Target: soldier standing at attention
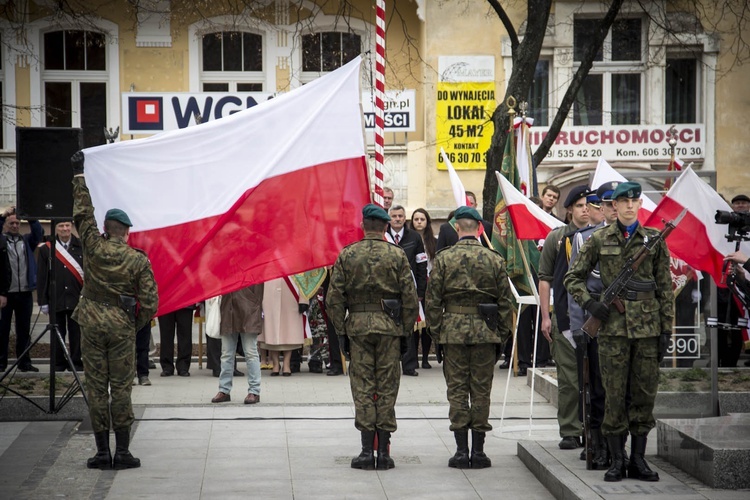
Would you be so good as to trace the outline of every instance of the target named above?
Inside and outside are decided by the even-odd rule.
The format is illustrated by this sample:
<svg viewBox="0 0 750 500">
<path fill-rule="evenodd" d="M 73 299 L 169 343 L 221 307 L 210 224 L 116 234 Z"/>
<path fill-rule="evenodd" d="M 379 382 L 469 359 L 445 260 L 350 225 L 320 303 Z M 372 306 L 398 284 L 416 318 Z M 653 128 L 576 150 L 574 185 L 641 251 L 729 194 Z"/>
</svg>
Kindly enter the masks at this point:
<svg viewBox="0 0 750 500">
<path fill-rule="evenodd" d="M 85 281 L 80 300 L 73 314 L 81 329 L 82 358 L 86 374 L 89 408 L 98 453 L 87 461 L 87 467 L 105 470 L 135 468 L 140 466 L 140 461 L 129 452 L 130 429 L 134 418 L 131 400 L 132 383 L 135 369 L 135 333 L 149 322 L 156 312 L 158 303 L 157 289 L 150 262 L 144 253 L 127 245 L 131 222 L 126 213 L 118 208 L 106 212 L 103 235 L 98 232 L 91 197 L 84 178 L 84 152 L 78 151 L 71 159 L 73 169 L 74 221 L 83 244 Z M 114 429 L 116 441 L 114 461 L 110 452 L 109 439 L 110 426 Z"/>
<path fill-rule="evenodd" d="M 444 357 L 443 371 L 446 380 L 449 405 L 450 430 L 454 432 L 457 448 L 455 455 L 449 459 L 449 467 L 478 469 L 490 467 L 492 462 L 484 453 L 485 434 L 493 428 L 488 422 L 494 366 L 502 351 L 503 342 L 510 336 L 512 306 L 510 299 L 510 291 L 503 259 L 499 254 L 482 246 L 476 238 L 482 218 L 474 208 L 461 207 L 454 213 L 459 240 L 455 245 L 439 251 L 435 258 L 426 293 L 426 316 L 439 357 Z M 472 429 L 472 450 L 469 456 L 468 429 Z"/>
<path fill-rule="evenodd" d="M 389 454 L 390 435 L 397 427 L 394 408 L 400 383 L 400 356 L 406 351 L 418 313 L 418 302 L 414 281 L 406 254 L 401 248 L 386 241 L 383 237 L 390 218 L 383 208 L 368 203 L 362 210 L 363 216 L 362 228 L 365 234 L 363 239 L 344 248 L 339 255 L 333 269 L 325 306 L 337 333 L 341 337 L 340 346 L 350 358 L 350 380 L 355 409 L 355 426 L 361 433 L 362 452 L 351 461 L 351 468 L 374 470 L 376 466 L 373 450 L 377 436 L 377 470 L 393 469 L 394 463 Z"/>
<path fill-rule="evenodd" d="M 653 410 L 659 379 L 659 363 L 663 358 L 670 340 L 674 310 L 674 301 L 670 271 L 670 257 L 666 244 L 663 239 L 649 254 L 629 281 L 621 300 L 625 310 L 623 315 L 590 295 L 586 285 L 589 274 L 598 263 L 602 282 L 605 289 L 611 284 L 630 258 L 650 239 L 658 235 L 658 231 L 640 226 L 637 218 L 641 203 L 641 186 L 633 182 L 626 182 L 618 185 L 611 197 L 617 212 L 617 222 L 595 232 L 581 249 L 565 280 L 566 289 L 584 309 L 603 322 L 598 338 L 601 376 L 605 392 L 605 411 L 602 429 L 612 455 L 612 465 L 603 477 L 605 481 L 616 482 L 626 476 L 647 481 L 659 481 L 659 475 L 650 469 L 644 458 L 648 433 L 655 425 Z M 626 472 L 624 462 L 623 436 L 629 432 L 631 436 L 631 450 L 630 463 Z M 631 395 L 630 407 L 626 408 L 626 391 L 629 379 Z"/>
</svg>

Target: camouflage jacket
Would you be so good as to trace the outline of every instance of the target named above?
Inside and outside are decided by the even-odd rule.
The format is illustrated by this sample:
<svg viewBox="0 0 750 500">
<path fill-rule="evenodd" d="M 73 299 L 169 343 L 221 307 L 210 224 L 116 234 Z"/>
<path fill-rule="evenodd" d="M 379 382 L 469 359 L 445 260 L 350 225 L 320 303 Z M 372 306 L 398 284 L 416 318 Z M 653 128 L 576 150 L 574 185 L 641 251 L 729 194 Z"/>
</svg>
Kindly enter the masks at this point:
<svg viewBox="0 0 750 500">
<path fill-rule="evenodd" d="M 643 338 L 657 336 L 662 332 L 671 332 L 674 313 L 674 301 L 670 271 L 670 256 L 665 242 L 661 241 L 636 271 L 632 279 L 643 282 L 655 282 L 656 286 L 655 297 L 641 300 L 622 300 L 625 310 L 625 314 L 621 314 L 612 306 L 608 321 L 602 324 L 601 335 L 635 338 Z M 617 224 L 612 224 L 595 232 L 581 248 L 575 261 L 565 277 L 565 286 L 579 305 L 583 306 L 591 297 L 586 285 L 590 273 L 598 262 L 602 283 L 605 289 L 612 283 L 629 258 L 635 254 L 647 240 L 659 234 L 657 230 L 639 225 L 630 239 L 626 242 Z"/>
<path fill-rule="evenodd" d="M 439 344 L 459 344 L 472 345 L 482 343 L 500 343 L 511 333 L 512 314 L 511 293 L 503 258 L 497 253 L 484 247 L 475 239 L 461 239 L 456 245 L 442 249 L 436 256 L 428 282 L 426 297 L 426 318 L 433 337 Z M 498 329 L 494 331 L 488 327 L 479 314 L 469 314 L 448 312 L 443 309 L 449 305 L 474 307 L 481 303 L 497 303 L 499 315 Z"/>
<path fill-rule="evenodd" d="M 97 229 L 91 197 L 83 177 L 73 177 L 73 193 L 74 199 L 73 216 L 76 227 L 83 245 L 85 282 L 83 293 L 103 298 L 102 302 L 82 297 L 72 317 L 84 328 L 119 330 L 136 332 L 151 320 L 158 308 L 158 294 L 150 262 L 144 253 L 129 246 L 124 239 L 117 237 L 105 238 Z M 115 295 L 135 296 L 139 305 L 135 325 L 121 307 L 106 304 L 104 298 Z"/>
<path fill-rule="evenodd" d="M 334 266 L 325 305 L 328 316 L 339 335 L 360 336 L 371 334 L 398 336 L 411 335 L 418 315 L 418 302 L 414 278 L 406 255 L 401 248 L 384 240 L 382 235 L 366 234 L 363 240 L 352 244 L 344 248 L 339 255 Z M 348 308 L 357 305 L 380 305 L 382 299 L 400 299 L 402 304 L 402 320 L 400 328 L 384 311 L 351 312 L 347 315 Z"/>
</svg>

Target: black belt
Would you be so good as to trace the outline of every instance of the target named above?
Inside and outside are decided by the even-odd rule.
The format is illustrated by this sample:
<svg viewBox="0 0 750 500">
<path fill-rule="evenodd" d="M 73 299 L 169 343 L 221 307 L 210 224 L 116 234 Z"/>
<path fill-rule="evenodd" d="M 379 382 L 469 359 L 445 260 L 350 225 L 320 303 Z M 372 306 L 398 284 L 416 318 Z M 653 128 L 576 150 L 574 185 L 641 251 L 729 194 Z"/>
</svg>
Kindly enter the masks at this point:
<svg viewBox="0 0 750 500">
<path fill-rule="evenodd" d="M 450 305 L 445 305 L 445 312 L 450 313 L 460 314 L 475 315 L 479 315 L 478 306 L 472 306 Z"/>
<path fill-rule="evenodd" d="M 120 294 L 115 294 L 103 292 L 91 292 L 88 288 L 84 287 L 81 294 L 84 297 L 90 300 L 109 306 L 116 307 L 120 307 Z"/>
<path fill-rule="evenodd" d="M 631 290 L 626 290 L 621 294 L 621 298 L 630 301 L 647 300 L 656 298 L 656 295 L 654 291 L 650 291 L 646 292 L 642 291 L 639 292 Z"/>
<path fill-rule="evenodd" d="M 346 306 L 350 313 L 355 312 L 383 312 L 383 307 L 379 304 L 353 304 L 353 305 Z"/>
</svg>

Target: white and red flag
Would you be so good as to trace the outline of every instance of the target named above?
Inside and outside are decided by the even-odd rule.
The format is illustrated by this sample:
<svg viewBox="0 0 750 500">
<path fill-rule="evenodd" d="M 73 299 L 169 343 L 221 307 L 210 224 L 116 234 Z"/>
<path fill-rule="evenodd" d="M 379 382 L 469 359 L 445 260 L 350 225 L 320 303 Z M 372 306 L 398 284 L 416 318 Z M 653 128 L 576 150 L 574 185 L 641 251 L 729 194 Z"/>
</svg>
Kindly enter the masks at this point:
<svg viewBox="0 0 750 500">
<path fill-rule="evenodd" d="M 672 255 L 681 259 L 695 269 L 709 273 L 719 286 L 725 286 L 721 282 L 724 255 L 734 252 L 735 246 L 726 239 L 727 226 L 716 224 L 714 219 L 717 210 L 731 211 L 729 204 L 710 186 L 700 178 L 689 166 L 674 183 L 659 204 L 645 225 L 662 229 L 664 220 L 673 220 L 687 207 L 686 214 L 667 239 L 667 243 Z M 750 255 L 750 243 L 742 243 L 742 251 Z"/>
<path fill-rule="evenodd" d="M 563 225 L 563 222 L 547 213 L 523 194 L 504 176 L 496 171 L 497 179 L 509 214 L 518 239 L 527 240 L 543 240 L 554 229 Z"/>
<path fill-rule="evenodd" d="M 125 210 L 133 223 L 129 244 L 146 251 L 152 263 L 161 298 L 158 315 L 254 284 L 333 264 L 341 248 L 361 238 L 361 209 L 370 199 L 360 98 L 360 57 L 343 67 L 300 88 L 222 119 L 136 141 L 127 141 L 86 149 L 86 176 L 100 226 L 107 209 L 115 207 Z"/>
<path fill-rule="evenodd" d="M 516 134 L 516 160 L 520 184 L 520 190 L 526 197 L 530 196 L 531 190 L 531 169 L 532 159 L 529 141 L 529 128 L 533 125 L 534 119 L 529 117 L 515 117 L 513 124 Z"/>
<path fill-rule="evenodd" d="M 592 191 L 598 189 L 598 187 L 607 182 L 627 182 L 628 180 L 623 175 L 618 172 L 604 159 L 600 158 L 595 171 L 591 186 Z M 649 197 L 642 193 L 641 196 L 642 203 L 638 217 L 640 223 L 647 226 L 646 222 L 656 208 L 656 204 Z"/>
</svg>

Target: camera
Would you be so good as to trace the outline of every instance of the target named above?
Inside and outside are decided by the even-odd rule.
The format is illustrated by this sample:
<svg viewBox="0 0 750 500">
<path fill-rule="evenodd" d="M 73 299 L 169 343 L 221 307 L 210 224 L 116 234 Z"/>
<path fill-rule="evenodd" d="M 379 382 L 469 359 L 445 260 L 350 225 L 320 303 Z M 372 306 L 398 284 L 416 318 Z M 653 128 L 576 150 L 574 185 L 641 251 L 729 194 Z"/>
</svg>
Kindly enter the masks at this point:
<svg viewBox="0 0 750 500">
<path fill-rule="evenodd" d="M 750 234 L 750 213 L 742 212 L 733 212 L 717 210 L 715 216 L 715 224 L 728 224 L 729 234 L 726 236 L 729 241 L 746 241 L 748 238 L 744 235 Z"/>
</svg>

